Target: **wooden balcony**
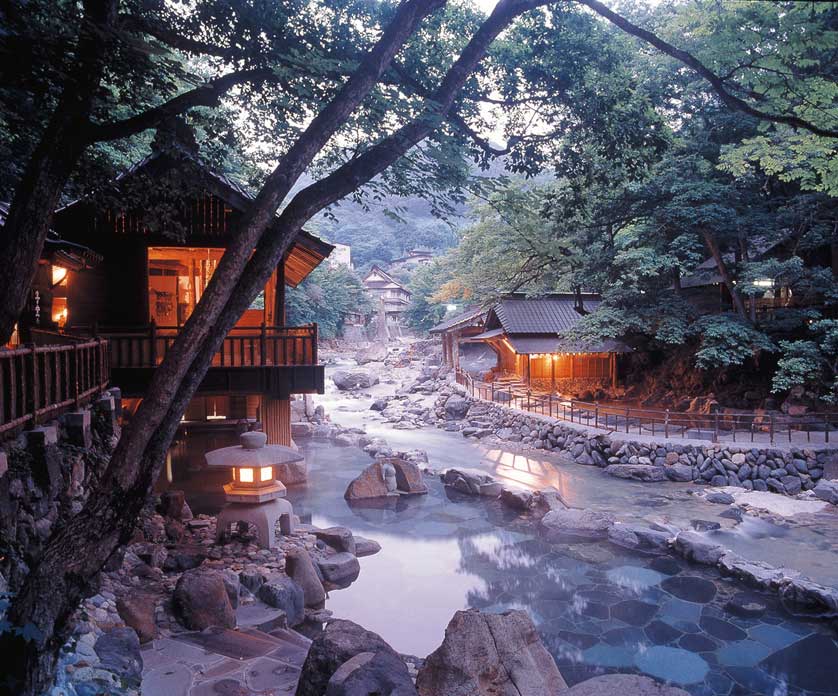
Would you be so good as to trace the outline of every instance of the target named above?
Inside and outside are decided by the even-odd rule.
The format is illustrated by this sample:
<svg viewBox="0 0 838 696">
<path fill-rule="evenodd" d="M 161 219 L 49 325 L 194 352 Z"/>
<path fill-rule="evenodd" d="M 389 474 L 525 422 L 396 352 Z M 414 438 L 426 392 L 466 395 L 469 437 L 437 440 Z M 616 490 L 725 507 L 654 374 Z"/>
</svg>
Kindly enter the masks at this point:
<svg viewBox="0 0 838 696">
<path fill-rule="evenodd" d="M 0 349 L 0 435 L 54 418 L 66 411 L 77 408 L 87 403 L 108 386 L 109 376 L 109 347 L 107 341 L 99 339 L 84 341 L 66 341 L 62 344 L 40 345 L 29 345 L 7 350 Z"/>
<path fill-rule="evenodd" d="M 317 326 L 312 324 L 298 327 L 263 326 L 251 328 L 234 328 L 225 338 L 218 352 L 214 355 L 210 369 L 198 390 L 198 394 L 268 394 L 283 398 L 292 393 L 323 392 L 324 368 L 317 363 Z M 161 363 L 166 353 L 177 338 L 179 328 L 151 325 L 141 327 L 97 329 L 97 335 L 107 339 L 113 381 L 127 396 L 141 396 L 148 384 L 154 368 Z"/>
</svg>

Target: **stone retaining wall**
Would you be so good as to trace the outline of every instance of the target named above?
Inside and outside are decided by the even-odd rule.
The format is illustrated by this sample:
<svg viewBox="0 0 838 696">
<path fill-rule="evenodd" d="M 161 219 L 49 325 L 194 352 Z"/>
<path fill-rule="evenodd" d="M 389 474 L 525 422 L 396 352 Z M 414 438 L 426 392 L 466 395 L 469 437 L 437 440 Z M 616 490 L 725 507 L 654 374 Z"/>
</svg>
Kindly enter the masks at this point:
<svg viewBox="0 0 838 696">
<path fill-rule="evenodd" d="M 458 411 L 465 411 L 462 433 L 466 436 L 483 437 L 492 434 L 502 440 L 522 443 L 534 449 L 563 452 L 581 464 L 597 466 L 614 476 L 652 482 L 668 480 L 688 482 L 693 481 L 712 486 L 738 486 L 749 490 L 768 491 L 791 495 L 814 488 L 827 466 L 838 463 L 838 451 L 825 449 L 793 448 L 788 450 L 724 443 L 695 444 L 671 439 L 652 442 L 639 442 L 615 433 L 608 433 L 543 416 L 522 412 L 494 403 L 473 399 L 458 388 L 447 394 L 442 390 L 437 405 L 437 413 L 451 421 Z M 463 399 L 468 403 L 468 410 L 463 409 Z"/>
</svg>

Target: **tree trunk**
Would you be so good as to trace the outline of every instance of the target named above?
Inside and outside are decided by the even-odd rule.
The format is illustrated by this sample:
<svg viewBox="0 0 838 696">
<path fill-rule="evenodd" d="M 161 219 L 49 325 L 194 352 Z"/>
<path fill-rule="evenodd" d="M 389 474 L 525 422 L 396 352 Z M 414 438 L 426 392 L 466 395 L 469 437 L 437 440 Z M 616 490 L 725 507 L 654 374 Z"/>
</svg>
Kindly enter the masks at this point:
<svg viewBox="0 0 838 696">
<path fill-rule="evenodd" d="M 8 342 L 26 303 L 55 208 L 65 184 L 87 144 L 85 135 L 94 96 L 101 80 L 108 41 L 117 11 L 117 0 L 87 0 L 84 4 L 84 19 L 78 42 L 78 58 L 70 78 L 64 86 L 56 108 L 16 188 L 5 224 L 0 230 L 0 256 L 4 261 L 4 271 L 0 276 L 0 346 Z"/>
<path fill-rule="evenodd" d="M 146 398 L 117 446 L 95 492 L 81 512 L 57 529 L 15 596 L 7 614 L 12 626 L 35 628 L 36 639 L 28 640 L 9 630 L 0 635 L 0 654 L 14 656 L 4 677 L 15 685 L 13 692 L 22 696 L 35 696 L 44 693 L 52 681 L 57 654 L 72 629 L 70 617 L 90 589 L 91 582 L 118 546 L 129 541 L 137 518 L 156 480 L 179 421 L 225 335 L 263 286 L 303 222 L 279 236 L 281 249 L 267 274 L 244 304 L 236 303 L 237 315 L 222 326 L 216 320 L 228 301 L 255 246 L 293 184 L 323 146 L 373 88 L 396 53 L 425 16 L 444 4 L 444 0 L 405 0 L 377 44 L 332 102 L 318 115 L 280 163 L 261 190 L 234 241 L 232 250 L 227 251 L 187 325 L 155 374 Z"/>
<path fill-rule="evenodd" d="M 706 244 L 716 264 L 719 273 L 727 289 L 730 294 L 737 313 L 743 321 L 748 321 L 747 311 L 741 297 L 738 293 L 732 278 L 725 262 L 717 241 L 712 232 L 704 230 L 702 234 Z"/>
</svg>

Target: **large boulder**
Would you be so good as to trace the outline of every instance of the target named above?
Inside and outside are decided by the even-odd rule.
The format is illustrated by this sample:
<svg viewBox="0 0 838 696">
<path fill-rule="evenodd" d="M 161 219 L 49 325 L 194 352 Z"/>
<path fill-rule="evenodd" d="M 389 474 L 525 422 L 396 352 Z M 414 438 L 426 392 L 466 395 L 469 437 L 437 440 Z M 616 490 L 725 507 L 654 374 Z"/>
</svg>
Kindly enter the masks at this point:
<svg viewBox="0 0 838 696">
<path fill-rule="evenodd" d="M 642 464 L 612 464 L 604 468 L 605 473 L 616 477 L 641 481 L 646 482 L 659 482 L 667 479 L 666 470 L 663 466 L 659 466 Z"/>
<path fill-rule="evenodd" d="M 544 696 L 557 694 L 567 687 L 552 657 L 543 644 L 530 618 L 525 612 L 516 610 L 498 614 L 488 614 L 473 609 L 456 613 L 447 627 L 442 645 L 427 658 L 417 677 L 417 688 L 421 696 Z"/>
<path fill-rule="evenodd" d="M 135 631 L 141 643 L 147 643 L 157 637 L 158 632 L 155 620 L 155 611 L 156 601 L 153 595 L 142 593 L 126 595 L 117 599 L 116 606 L 118 614 L 126 624 Z"/>
<path fill-rule="evenodd" d="M 337 370 L 332 375 L 332 379 L 337 388 L 342 391 L 368 388 L 378 383 L 379 378 L 376 372 L 372 370 L 363 368 L 356 368 L 348 370 Z"/>
<path fill-rule="evenodd" d="M 377 460 L 363 470 L 359 476 L 350 483 L 345 492 L 344 497 L 348 501 L 369 499 L 374 498 L 381 498 L 389 496 L 396 496 L 399 494 L 389 490 L 385 480 L 384 472 L 382 468 L 382 460 Z"/>
<path fill-rule="evenodd" d="M 286 574 L 303 589 L 305 607 L 318 608 L 322 606 L 326 598 L 326 594 L 319 576 L 307 549 L 297 547 L 288 551 L 286 555 Z"/>
<path fill-rule="evenodd" d="M 464 397 L 458 394 L 451 394 L 445 402 L 444 409 L 447 420 L 458 420 L 464 418 L 468 412 L 470 405 L 468 400 Z"/>
<path fill-rule="evenodd" d="M 614 517 L 608 513 L 593 510 L 571 509 L 554 509 L 543 516 L 540 525 L 542 535 L 549 541 L 559 540 L 563 537 L 572 536 L 590 538 L 602 538 L 607 535 L 608 531 L 615 523 Z"/>
<path fill-rule="evenodd" d="M 335 620 L 328 623 L 325 629 L 312 643 L 301 671 L 300 678 L 295 696 L 324 696 L 330 680 L 339 668 L 350 659 L 361 653 L 386 654 L 399 659 L 394 650 L 378 635 L 350 621 L 342 620 Z"/>
<path fill-rule="evenodd" d="M 213 626 L 228 628 L 234 628 L 236 624 L 235 613 L 229 599 L 223 575 L 215 570 L 196 568 L 183 573 L 178 581 L 173 594 L 173 607 L 180 622 L 187 628 L 200 631 Z"/>
<path fill-rule="evenodd" d="M 676 687 L 661 684 L 646 676 L 627 674 L 609 674 L 591 678 L 582 682 L 562 693 L 562 696 L 688 696 L 688 692 Z"/>
<path fill-rule="evenodd" d="M 354 656 L 342 664 L 335 672 L 329 680 L 325 696 L 417 696 L 416 689 L 404 661 L 398 657 L 386 652 L 364 652 Z"/>
<path fill-rule="evenodd" d="M 138 686 L 140 682 L 143 668 L 143 661 L 140 649 L 140 642 L 134 629 L 125 627 L 110 628 L 99 636 L 94 645 L 94 650 L 99 658 L 103 668 L 116 674 L 125 682 Z"/>
<path fill-rule="evenodd" d="M 427 484 L 424 482 L 422 474 L 417 464 L 400 458 L 391 458 L 386 460 L 395 468 L 397 489 L 399 492 L 411 494 L 427 494 L 428 490 Z"/>
</svg>

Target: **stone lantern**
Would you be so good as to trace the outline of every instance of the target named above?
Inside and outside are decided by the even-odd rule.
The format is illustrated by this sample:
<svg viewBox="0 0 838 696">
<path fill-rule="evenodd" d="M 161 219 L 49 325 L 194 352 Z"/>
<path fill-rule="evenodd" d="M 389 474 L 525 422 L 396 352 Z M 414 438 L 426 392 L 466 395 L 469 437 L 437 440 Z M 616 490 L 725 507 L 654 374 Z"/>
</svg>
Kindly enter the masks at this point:
<svg viewBox="0 0 838 696">
<path fill-rule="evenodd" d="M 291 504 L 285 499 L 286 487 L 275 478 L 275 466 L 303 460 L 303 456 L 290 447 L 279 445 L 266 445 L 267 437 L 264 432 L 244 432 L 240 437 L 240 445 L 213 450 L 205 455 L 208 466 L 214 468 L 222 467 L 232 469 L 232 481 L 224 486 L 226 504 L 217 517 L 216 541 L 221 538 L 231 523 L 246 522 L 255 526 L 258 532 L 258 544 L 264 548 L 276 547 L 275 527 L 278 521 L 282 535 L 292 534 L 294 530 L 293 511 Z"/>
</svg>

